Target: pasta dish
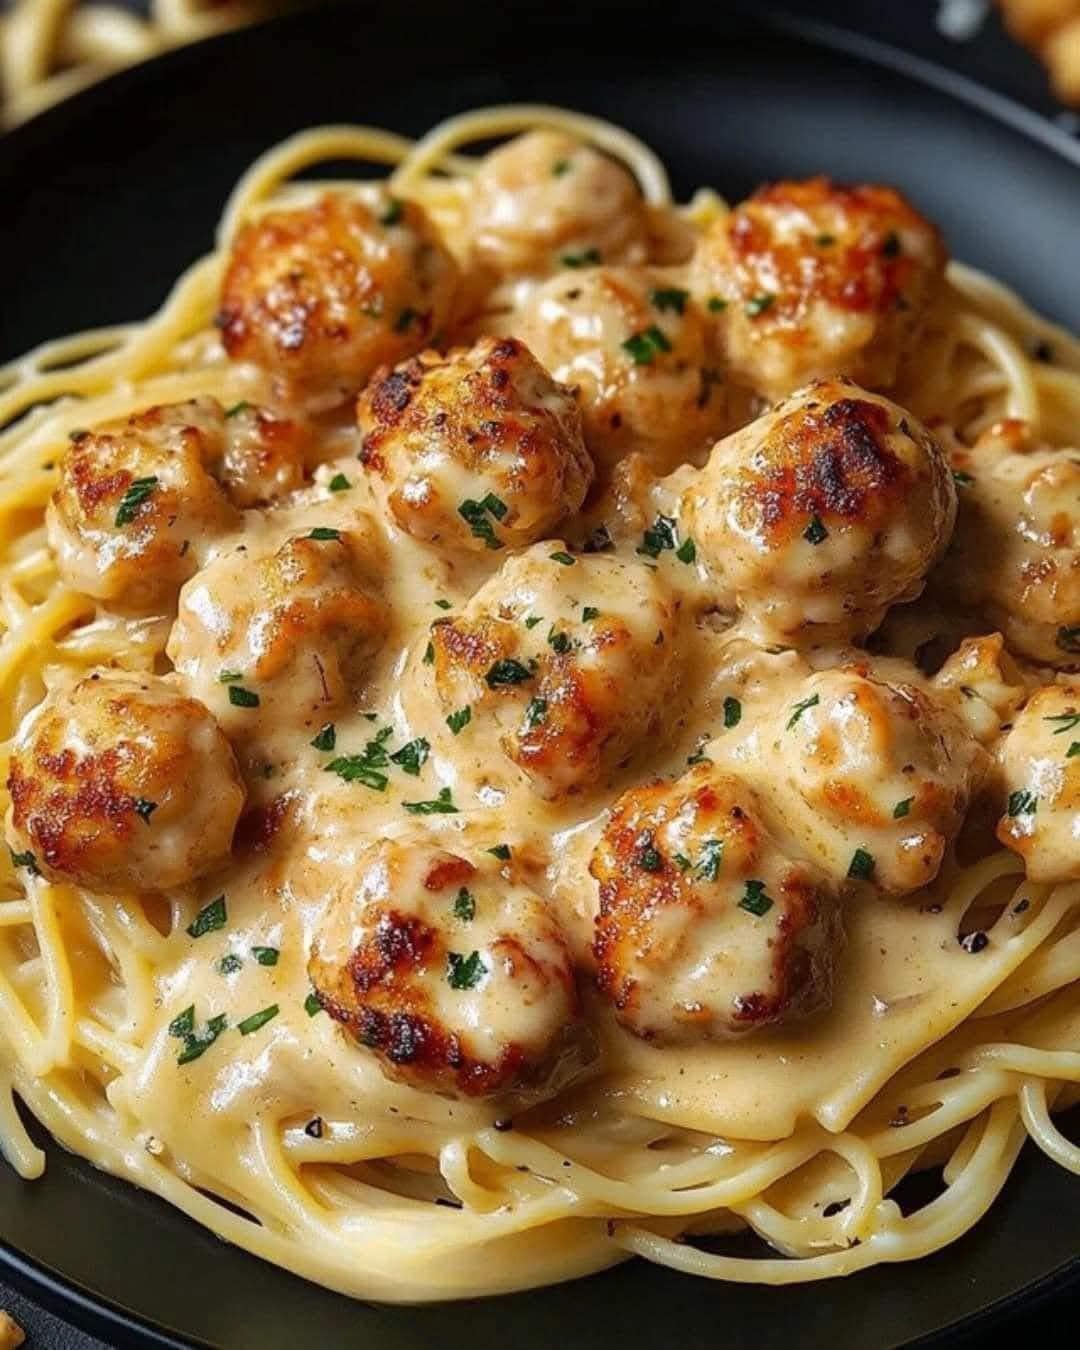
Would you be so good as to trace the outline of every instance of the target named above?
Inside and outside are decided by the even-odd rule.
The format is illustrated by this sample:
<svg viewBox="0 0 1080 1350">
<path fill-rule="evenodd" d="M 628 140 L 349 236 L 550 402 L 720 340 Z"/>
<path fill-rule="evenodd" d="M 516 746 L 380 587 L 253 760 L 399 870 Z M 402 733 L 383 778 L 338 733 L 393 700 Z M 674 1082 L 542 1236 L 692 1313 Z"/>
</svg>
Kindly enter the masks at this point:
<svg viewBox="0 0 1080 1350">
<path fill-rule="evenodd" d="M 1052 1120 L 1080 1084 L 1080 457 L 1080 344 L 991 279 L 948 259 L 941 233 L 894 187 L 809 180 L 770 183 L 735 205 L 708 188 L 677 204 L 660 160 L 626 130 L 557 108 L 499 107 L 455 117 L 415 142 L 383 130 L 337 125 L 299 133 L 255 162 L 227 202 L 214 251 L 187 270 L 153 318 L 49 342 L 0 370 L 0 776 L 8 851 L 0 866 L 0 1147 L 23 1178 L 45 1169 L 22 1108 L 66 1148 L 160 1196 L 228 1241 L 351 1296 L 404 1302 L 493 1294 L 580 1276 L 637 1255 L 706 1278 L 780 1284 L 840 1275 L 937 1251 L 987 1214 L 1026 1139 L 1075 1173 L 1080 1153 Z M 936 1169 L 941 1184 L 919 1208 L 902 1202 L 905 1176 Z"/>
</svg>

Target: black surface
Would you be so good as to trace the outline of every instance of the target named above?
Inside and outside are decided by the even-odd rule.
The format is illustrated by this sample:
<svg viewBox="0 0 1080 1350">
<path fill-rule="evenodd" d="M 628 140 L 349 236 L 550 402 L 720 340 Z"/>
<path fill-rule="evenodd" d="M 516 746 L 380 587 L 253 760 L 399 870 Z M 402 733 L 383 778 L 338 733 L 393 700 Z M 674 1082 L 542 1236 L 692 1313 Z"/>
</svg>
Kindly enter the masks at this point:
<svg viewBox="0 0 1080 1350">
<path fill-rule="evenodd" d="M 1080 216 L 1080 148 L 1043 124 L 1009 123 L 910 78 L 779 35 L 720 12 L 702 20 L 678 5 L 619 8 L 617 21 L 584 11 L 552 16 L 545 7 L 469 5 L 467 22 L 445 5 L 414 3 L 379 16 L 363 5 L 217 41 L 119 77 L 0 142 L 5 248 L 0 259 L 0 353 L 8 356 L 56 332 L 143 315 L 161 301 L 166 280 L 208 247 L 223 198 L 243 166 L 278 137 L 316 121 L 367 120 L 416 133 L 451 111 L 503 99 L 554 101 L 613 116 L 644 136 L 667 158 L 681 193 L 705 181 L 738 195 L 763 177 L 828 171 L 842 178 L 883 178 L 906 188 L 944 227 L 956 253 L 1003 276 L 1058 319 L 1080 325 L 1076 221 Z M 420 1347 L 651 1346 L 884 1347 L 934 1332 L 1048 1275 L 1074 1255 L 1080 1238 L 1080 1184 L 1028 1150 L 989 1218 L 955 1246 L 918 1264 L 880 1269 L 829 1284 L 776 1290 L 710 1285 L 635 1263 L 586 1282 L 457 1308 L 379 1308 L 349 1303 L 230 1249 L 154 1199 L 103 1176 L 52 1147 L 46 1180 L 25 1185 L 0 1168 L 0 1232 L 14 1248 L 119 1305 L 232 1350 L 314 1344 L 416 1350 Z M 9 1271 L 116 1345 L 134 1344 L 135 1332 L 91 1301 L 81 1305 L 8 1252 Z"/>
</svg>

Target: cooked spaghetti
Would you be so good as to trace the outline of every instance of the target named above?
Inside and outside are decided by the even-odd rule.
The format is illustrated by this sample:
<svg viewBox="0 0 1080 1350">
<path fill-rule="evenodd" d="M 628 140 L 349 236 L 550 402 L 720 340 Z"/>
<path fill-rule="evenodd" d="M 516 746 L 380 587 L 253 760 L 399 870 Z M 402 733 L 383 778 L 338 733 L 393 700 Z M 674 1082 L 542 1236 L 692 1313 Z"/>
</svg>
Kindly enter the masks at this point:
<svg viewBox="0 0 1080 1350">
<path fill-rule="evenodd" d="M 780 182 L 731 207 L 710 189 L 677 206 L 660 161 L 626 131 L 570 112 L 521 106 L 455 117 L 417 142 L 363 127 L 324 127 L 297 135 L 256 162 L 228 201 L 215 251 L 189 269 L 152 319 L 47 343 L 0 371 L 0 740 L 11 862 L 0 880 L 1 1140 L 8 1162 L 29 1179 L 46 1164 L 15 1109 L 18 1100 L 68 1149 L 164 1198 L 224 1238 L 328 1286 L 365 1298 L 412 1301 L 490 1294 L 575 1277 L 636 1255 L 710 1278 L 777 1284 L 816 1279 L 931 1253 L 969 1230 L 994 1203 L 1026 1138 L 1075 1173 L 1080 1152 L 1052 1123 L 1080 1077 L 1080 542 L 1077 510 L 1080 346 L 996 283 L 946 259 L 939 233 L 892 188 Z M 942 1168 L 938 1197 L 906 1215 L 891 1195 L 907 1173 Z M 309 171 L 343 159 L 391 169 L 387 178 L 317 180 Z M 749 1227 L 773 1252 L 749 1257 L 724 1245 Z"/>
</svg>

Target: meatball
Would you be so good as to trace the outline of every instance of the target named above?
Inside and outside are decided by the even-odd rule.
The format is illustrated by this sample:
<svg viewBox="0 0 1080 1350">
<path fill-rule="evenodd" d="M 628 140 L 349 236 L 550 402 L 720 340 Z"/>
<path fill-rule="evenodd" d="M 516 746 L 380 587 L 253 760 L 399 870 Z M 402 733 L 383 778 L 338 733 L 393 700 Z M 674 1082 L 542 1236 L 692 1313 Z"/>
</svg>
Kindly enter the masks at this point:
<svg viewBox="0 0 1080 1350">
<path fill-rule="evenodd" d="M 1016 719 L 1004 743 L 1003 768 L 1007 796 L 1006 811 L 997 825 L 999 840 L 1023 858 L 1028 877 L 1034 882 L 1047 883 L 1080 880 L 1080 684 L 1045 686 L 1034 693 Z"/>
<path fill-rule="evenodd" d="M 513 339 L 482 338 L 471 350 L 453 352 L 445 359 L 429 352 L 395 369 L 379 371 L 360 398 L 357 415 L 363 436 L 362 460 L 387 488 L 389 509 L 400 526 L 416 538 L 471 550 L 524 546 L 546 535 L 566 516 L 580 509 L 594 472 L 583 443 L 580 414 L 571 392 L 553 381 L 523 344 Z"/>
<path fill-rule="evenodd" d="M 324 1008 L 377 1056 L 386 1074 L 424 1090 L 476 1097 L 538 1087 L 568 1042 L 579 1009 L 571 960 L 559 927 L 540 898 L 512 876 L 512 867 L 487 856 L 474 862 L 424 841 L 383 841 L 371 847 L 352 876 L 334 893 L 315 940 L 308 968 L 313 987 Z"/>
<path fill-rule="evenodd" d="M 457 267 L 420 205 L 381 193 L 370 201 L 336 192 L 324 194 L 308 207 L 267 212 L 244 226 L 235 237 L 223 283 L 218 321 L 227 354 L 234 359 L 251 361 L 281 378 L 287 391 L 300 395 L 321 395 L 329 402 L 359 390 L 379 364 L 401 361 L 434 340 L 449 319 L 458 279 Z"/>
<path fill-rule="evenodd" d="M 226 433 L 223 455 L 216 471 L 232 501 L 242 508 L 264 507 L 289 495 L 305 485 L 307 459 L 314 449 L 309 431 L 301 422 L 279 416 L 262 407 L 245 401 L 234 406 L 225 413 Z"/>
<path fill-rule="evenodd" d="M 656 271 L 603 267 L 570 276 L 557 276 L 534 290 L 513 327 L 555 379 L 576 389 L 582 410 L 586 445 L 604 477 L 631 451 L 639 451 L 657 473 L 667 473 L 685 462 L 698 459 L 715 437 L 730 428 L 727 390 L 709 348 L 705 319 L 687 292 Z"/>
<path fill-rule="evenodd" d="M 246 794 L 229 744 L 209 710 L 160 677 L 107 672 L 91 675 L 67 690 L 54 690 L 24 721 L 15 740 L 8 781 L 12 803 L 8 818 L 8 840 L 18 860 L 49 877 L 101 891 L 166 889 L 181 886 L 225 863 Z"/>
<path fill-rule="evenodd" d="M 209 544 L 240 521 L 211 470 L 225 452 L 225 419 L 215 399 L 200 399 L 150 409 L 87 431 L 76 431 L 60 466 L 58 485 L 46 513 L 48 535 L 63 581 L 84 594 L 137 612 L 171 605 L 181 585 L 197 570 Z"/>
<path fill-rule="evenodd" d="M 674 782 L 659 782 L 630 790 L 616 802 L 589 867 L 600 888 L 594 947 L 599 991 L 612 1003 L 619 1023 L 640 1037 L 668 1043 L 734 1036 L 813 1010 L 830 1000 L 833 950 L 838 932 L 835 902 L 823 887 L 815 869 L 786 855 L 763 824 L 758 799 L 745 782 L 701 764 Z"/>
<path fill-rule="evenodd" d="M 646 260 L 648 249 L 646 208 L 638 185 L 628 170 L 612 158 L 561 131 L 538 129 L 518 137 L 486 156 L 474 178 L 470 211 L 470 234 L 476 259 L 500 275 L 526 274 L 543 275 L 567 267 L 577 268 L 597 263 L 639 263 Z"/>
<path fill-rule="evenodd" d="M 882 892 L 900 895 L 928 884 L 936 876 L 947 847 L 960 829 L 972 795 L 989 769 L 989 758 L 958 716 L 913 685 L 870 679 L 863 668 L 851 666 L 817 673 L 795 687 L 761 734 L 759 772 L 786 827 L 835 883 L 849 878 L 871 882 Z"/>
<path fill-rule="evenodd" d="M 917 340 L 927 312 L 942 283 L 946 254 L 939 232 L 894 189 L 877 186 L 840 187 L 821 177 L 801 182 L 782 182 L 764 187 L 717 222 L 702 236 L 692 266 L 693 290 L 718 316 L 726 358 L 732 373 L 772 401 L 812 379 L 844 374 L 873 389 L 893 386 L 901 363 Z"/>
<path fill-rule="evenodd" d="M 609 556 L 574 557 L 556 540 L 511 557 L 456 617 L 438 621 L 431 627 L 434 676 L 439 698 L 447 714 L 470 708 L 471 736 L 497 734 L 505 754 L 525 772 L 536 792 L 548 799 L 591 786 L 628 756 L 638 743 L 654 735 L 677 684 L 676 648 L 678 600 L 657 572 L 637 563 Z"/>
<path fill-rule="evenodd" d="M 1080 668 L 1080 459 L 1076 450 L 1052 449 L 1037 443 L 1027 423 L 1010 419 L 991 426 L 970 449 L 958 445 L 951 454 L 958 485 L 959 512 L 954 543 L 938 575 L 944 596 L 973 607 L 1001 629 L 1012 648 L 1034 660 L 1062 668 Z"/>
<path fill-rule="evenodd" d="M 345 704 L 388 627 L 388 613 L 375 581 L 374 536 L 357 525 L 353 531 L 315 528 L 310 534 L 290 538 L 270 555 L 254 556 L 243 546 L 217 559 L 194 577 L 181 593 L 178 617 L 168 640 L 167 653 L 194 693 L 214 711 L 229 734 L 240 742 L 269 728 L 293 728 L 320 722 Z"/>
<path fill-rule="evenodd" d="M 956 489 L 940 448 L 921 425 L 895 405 L 843 380 L 812 384 L 715 447 L 704 470 L 692 480 L 681 501 L 682 526 L 695 540 L 697 554 L 766 639 L 800 634 L 862 636 L 876 628 L 890 605 L 917 597 L 927 574 L 947 545 L 956 515 Z"/>
</svg>

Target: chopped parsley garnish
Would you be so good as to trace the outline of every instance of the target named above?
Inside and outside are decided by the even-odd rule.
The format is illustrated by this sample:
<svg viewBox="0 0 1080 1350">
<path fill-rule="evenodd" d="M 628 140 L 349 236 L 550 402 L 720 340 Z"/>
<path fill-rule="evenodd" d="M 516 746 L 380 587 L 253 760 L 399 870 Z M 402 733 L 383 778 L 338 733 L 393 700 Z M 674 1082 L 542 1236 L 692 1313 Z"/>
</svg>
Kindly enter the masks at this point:
<svg viewBox="0 0 1080 1350">
<path fill-rule="evenodd" d="M 599 264 L 602 260 L 600 251 L 595 247 L 589 247 L 577 253 L 570 253 L 562 255 L 560 260 L 565 267 L 576 269 L 592 265 Z"/>
<path fill-rule="evenodd" d="M 444 598 L 437 598 L 434 602 L 435 606 L 445 611 L 452 609 L 452 602 Z"/>
<path fill-rule="evenodd" d="M 490 854 L 500 860 L 505 861 L 509 861 L 512 855 L 510 846 L 506 844 L 500 844 L 485 850 Z"/>
<path fill-rule="evenodd" d="M 676 551 L 676 557 L 685 564 L 693 564 L 696 560 L 696 546 L 693 538 L 688 536 L 682 543 Z"/>
<path fill-rule="evenodd" d="M 258 707 L 260 703 L 260 696 L 255 692 L 236 684 L 230 684 L 228 692 L 230 704 L 237 707 L 248 708 Z"/>
<path fill-rule="evenodd" d="M 504 502 L 493 494 L 489 493 L 480 501 L 466 499 L 459 504 L 458 512 L 469 525 L 472 534 L 483 541 L 488 549 L 497 549 L 503 546 L 496 533 L 489 515 L 496 520 L 502 520 L 508 512 Z"/>
<path fill-rule="evenodd" d="M 30 851 L 17 852 L 9 849 L 12 864 L 16 868 L 26 868 L 32 875 L 41 876 L 34 852 Z"/>
<path fill-rule="evenodd" d="M 123 494 L 114 521 L 115 526 L 122 527 L 132 522 L 136 517 L 139 507 L 152 495 L 160 480 L 154 475 L 133 480 Z"/>
<path fill-rule="evenodd" d="M 308 1016 L 312 1017 L 323 1011 L 321 1002 L 317 994 L 311 991 L 304 1000 L 304 1009 Z"/>
<path fill-rule="evenodd" d="M 815 243 L 821 247 L 828 247 L 832 245 L 836 242 L 836 236 L 830 233 L 824 232 L 816 235 Z"/>
<path fill-rule="evenodd" d="M 687 765 L 691 766 L 699 764 L 711 764 L 712 760 L 704 754 L 704 746 L 707 741 L 703 738 L 699 743 L 695 752 L 691 755 L 687 757 Z"/>
<path fill-rule="evenodd" d="M 883 256 L 890 258 L 894 258 L 900 255 L 901 249 L 901 242 L 899 236 L 896 231 L 890 231 L 886 236 L 881 247 L 881 252 Z"/>
<path fill-rule="evenodd" d="M 186 930 L 192 938 L 198 938 L 209 932 L 223 928 L 227 921 L 226 896 L 222 894 L 201 909 Z"/>
<path fill-rule="evenodd" d="M 876 864 L 873 855 L 861 847 L 854 850 L 849 866 L 847 876 L 851 879 L 869 880 L 873 876 Z"/>
<path fill-rule="evenodd" d="M 447 954 L 447 980 L 451 988 L 458 990 L 469 990 L 475 987 L 487 972 L 487 968 L 478 951 L 474 950 L 467 957 L 452 951 Z"/>
<path fill-rule="evenodd" d="M 767 292 L 761 292 L 747 301 L 744 307 L 745 313 L 750 317 L 757 317 L 766 312 L 773 304 L 776 296 Z"/>
<path fill-rule="evenodd" d="M 728 729 L 733 728 L 739 724 L 742 714 L 741 702 L 732 695 L 724 698 L 723 707 L 724 726 Z"/>
<path fill-rule="evenodd" d="M 423 658 L 423 664 L 430 665 L 434 663 L 435 655 L 433 643 L 429 641 L 426 646 Z"/>
<path fill-rule="evenodd" d="M 266 946 L 252 946 L 251 953 L 258 964 L 267 967 L 272 967 L 277 965 L 279 957 L 279 949 Z"/>
<path fill-rule="evenodd" d="M 222 669 L 218 674 L 217 679 L 220 684 L 232 684 L 242 679 L 242 672 L 226 669 Z"/>
<path fill-rule="evenodd" d="M 461 886 L 455 899 L 453 909 L 455 917 L 463 921 L 470 921 L 475 917 L 476 909 L 475 898 L 467 888 Z"/>
<path fill-rule="evenodd" d="M 341 531 L 335 528 L 318 526 L 312 529 L 306 538 L 316 541 L 335 541 L 341 539 Z"/>
<path fill-rule="evenodd" d="M 556 631 L 552 626 L 547 636 L 547 642 L 557 654 L 565 654 L 570 651 L 573 645 L 570 637 L 567 633 L 560 631 Z"/>
<path fill-rule="evenodd" d="M 358 782 L 374 791 L 384 791 L 389 781 L 387 775 L 379 771 L 389 762 L 384 743 L 393 732 L 388 726 L 378 733 L 375 738 L 367 743 L 362 753 L 337 757 L 324 766 L 324 771 L 336 773 L 344 782 Z"/>
<path fill-rule="evenodd" d="M 430 745 L 425 738 L 417 738 L 404 745 L 398 750 L 389 756 L 390 761 L 397 765 L 406 773 L 412 776 L 418 776 L 429 755 Z"/>
<path fill-rule="evenodd" d="M 391 197 L 384 212 L 379 217 L 379 223 L 385 226 L 394 226 L 400 222 L 404 214 L 404 208 L 402 203 L 399 199 Z"/>
<path fill-rule="evenodd" d="M 652 526 L 643 531 L 642 541 L 636 550 L 638 554 L 657 559 L 663 550 L 675 550 L 677 538 L 677 524 L 674 518 L 658 514 Z"/>
<path fill-rule="evenodd" d="M 276 1003 L 271 1005 L 251 1015 L 237 1024 L 237 1028 L 242 1036 L 246 1036 L 257 1031 L 279 1014 L 279 1007 Z"/>
<path fill-rule="evenodd" d="M 583 606 L 581 618 L 583 622 L 589 622 L 599 617 L 600 612 L 598 608 L 591 606 Z"/>
<path fill-rule="evenodd" d="M 411 307 L 405 307 L 400 313 L 394 324 L 394 330 L 398 333 L 404 333 L 408 331 L 414 320 L 420 317 L 417 311 Z"/>
<path fill-rule="evenodd" d="M 1021 789 L 1013 792 L 1009 796 L 1007 806 L 1007 813 L 1009 817 L 1034 814 L 1037 812 L 1038 797 L 1030 791 Z"/>
<path fill-rule="evenodd" d="M 169 1029 L 170 1034 L 184 1040 L 184 1045 L 177 1060 L 177 1065 L 184 1065 L 198 1059 L 216 1040 L 227 1027 L 227 1017 L 223 1014 L 218 1014 L 208 1020 L 202 1033 L 198 1035 L 194 1029 L 194 1007 L 192 1006 L 171 1023 Z M 186 1030 L 173 1030 L 177 1026 L 186 1027 Z"/>
<path fill-rule="evenodd" d="M 325 752 L 334 751 L 336 744 L 336 727 L 332 722 L 324 725 L 309 744 L 317 750 Z"/>
<path fill-rule="evenodd" d="M 662 856 L 653 843 L 651 835 L 647 835 L 642 841 L 642 846 L 637 857 L 638 866 L 643 870 L 652 873 L 660 872 L 663 867 L 663 860 Z"/>
<path fill-rule="evenodd" d="M 724 841 L 719 839 L 707 839 L 703 844 L 695 869 L 695 876 L 699 879 L 709 881 L 717 881 L 722 864 L 724 849 Z"/>
<path fill-rule="evenodd" d="M 1066 753 L 1066 757 L 1069 758 L 1080 755 L 1080 741 L 1073 741 L 1070 745 Z"/>
<path fill-rule="evenodd" d="M 195 1018 L 194 1005 L 190 1005 L 170 1022 L 167 1030 L 171 1037 L 182 1039 L 192 1034 L 194 1030 Z"/>
<path fill-rule="evenodd" d="M 533 697 L 526 708 L 524 726 L 525 730 L 531 730 L 542 723 L 546 718 L 548 707 L 547 700 L 541 698 Z"/>
<path fill-rule="evenodd" d="M 452 734 L 456 736 L 471 722 L 471 706 L 467 705 L 447 716 L 446 723 Z"/>
<path fill-rule="evenodd" d="M 531 679 L 532 675 L 528 668 L 513 658 L 503 658 L 493 664 L 487 672 L 485 678 L 487 685 L 492 688 L 518 685 Z"/>
<path fill-rule="evenodd" d="M 684 313 L 686 303 L 689 297 L 689 292 L 679 288 L 654 288 L 650 293 L 650 301 L 660 312 L 672 311 L 680 315 Z"/>
<path fill-rule="evenodd" d="M 661 329 L 655 325 L 651 325 L 645 329 L 634 334 L 620 345 L 632 358 L 636 365 L 651 365 L 657 353 L 671 352 L 671 343 Z"/>
<path fill-rule="evenodd" d="M 968 472 L 954 469 L 952 472 L 952 476 L 955 483 L 960 486 L 966 486 L 975 482 L 974 476 Z"/>
<path fill-rule="evenodd" d="M 1044 717 L 1043 720 L 1052 724 L 1056 724 L 1053 735 L 1062 734 L 1072 730 L 1080 724 L 1080 712 L 1068 712 L 1061 714 Z"/>
<path fill-rule="evenodd" d="M 561 159 L 554 162 L 552 169 L 552 175 L 556 177 L 560 177 L 569 171 L 571 167 L 571 162 L 567 159 Z"/>
<path fill-rule="evenodd" d="M 524 620 L 525 627 L 530 630 L 536 627 L 542 620 L 541 616 L 533 615 L 529 615 Z"/>
<path fill-rule="evenodd" d="M 332 477 L 328 485 L 329 489 L 332 493 L 338 493 L 350 489 L 352 485 L 350 481 L 345 474 L 340 472 Z"/>
<path fill-rule="evenodd" d="M 819 545 L 828 537 L 829 532 L 818 515 L 814 515 L 808 525 L 803 534 L 804 539 L 812 545 Z"/>
<path fill-rule="evenodd" d="M 912 803 L 914 799 L 910 797 L 897 802 L 893 811 L 893 819 L 902 819 L 909 815 Z"/>
<path fill-rule="evenodd" d="M 575 564 L 575 560 L 572 555 L 564 551 L 558 551 L 549 555 L 550 560 L 557 562 L 565 566 L 571 566 Z"/>
<path fill-rule="evenodd" d="M 158 806 L 158 803 L 142 798 L 136 798 L 133 804 L 133 808 L 136 813 L 145 823 L 149 824 L 151 816 Z"/>
<path fill-rule="evenodd" d="M 722 297 L 714 295 L 709 298 L 707 302 L 707 307 L 710 312 L 717 313 L 724 311 L 728 306 L 728 301 Z"/>
<path fill-rule="evenodd" d="M 245 400 L 241 400 L 225 411 L 225 418 L 230 419 L 236 417 L 251 408 L 252 404 Z"/>
<path fill-rule="evenodd" d="M 800 719 L 805 711 L 812 707 L 817 706 L 820 702 L 820 696 L 816 693 L 799 702 L 795 705 L 789 718 L 786 724 L 786 729 L 792 729 Z"/>
<path fill-rule="evenodd" d="M 765 883 L 759 880 L 751 879 L 746 881 L 744 894 L 739 903 L 739 907 L 758 917 L 764 916 L 773 906 L 773 899 L 766 894 Z"/>
<path fill-rule="evenodd" d="M 450 787 L 444 787 L 438 794 L 436 799 L 418 802 L 406 802 L 402 804 L 405 810 L 411 814 L 418 815 L 445 814 L 458 814 L 458 809 L 453 802 Z"/>
<path fill-rule="evenodd" d="M 680 852 L 673 855 L 673 860 L 680 870 L 685 872 L 691 868 L 692 864 L 690 859 L 685 855 Z"/>
<path fill-rule="evenodd" d="M 243 964 L 242 958 L 237 953 L 227 953 L 217 964 L 217 969 L 219 973 L 226 976 L 236 973 L 242 968 Z"/>
</svg>

